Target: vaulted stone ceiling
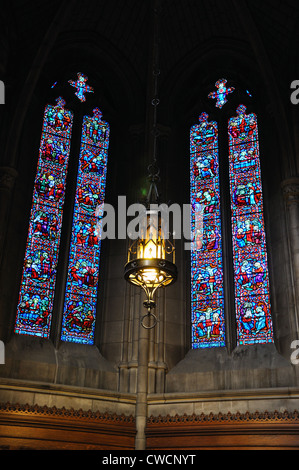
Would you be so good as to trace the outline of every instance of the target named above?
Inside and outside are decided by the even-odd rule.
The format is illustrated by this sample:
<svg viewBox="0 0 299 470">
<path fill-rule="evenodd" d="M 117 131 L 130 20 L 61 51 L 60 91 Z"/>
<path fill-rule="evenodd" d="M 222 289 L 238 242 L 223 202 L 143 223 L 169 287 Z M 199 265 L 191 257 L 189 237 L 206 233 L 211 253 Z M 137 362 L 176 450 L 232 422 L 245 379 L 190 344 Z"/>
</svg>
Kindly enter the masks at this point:
<svg viewBox="0 0 299 470">
<path fill-rule="evenodd" d="M 41 75 L 49 76 L 49 68 L 44 65 L 51 62 L 54 75 L 64 62 L 76 64 L 83 59 L 100 75 L 101 65 L 96 58 L 98 53 L 106 53 L 106 60 L 113 56 L 113 65 L 119 67 L 118 84 L 125 83 L 128 100 L 144 103 L 149 76 L 150 38 L 153 32 L 152 16 L 155 0 L 90 0 L 86 2 L 79 0 L 52 0 L 47 2 L 35 0 L 10 0 L 1 6 L 0 79 L 5 80 L 7 97 L 6 118 L 18 120 L 20 131 L 22 118 L 20 108 L 24 109 L 24 114 Z M 187 87 L 198 90 L 208 75 L 211 87 L 210 65 L 214 67 L 214 80 L 218 79 L 225 63 L 227 70 L 234 72 L 238 70 L 237 58 L 244 62 L 248 61 L 248 74 L 255 74 L 250 64 L 257 66 L 265 88 L 271 90 L 274 102 L 280 94 L 280 99 L 288 106 L 290 82 L 297 78 L 299 73 L 297 47 L 298 38 L 299 0 L 160 0 L 160 55 L 159 64 L 161 71 L 160 84 L 161 92 L 171 95 L 170 90 L 176 87 Z M 117 96 L 110 100 L 113 106 L 121 97 Z M 184 82 L 184 77 L 193 76 L 192 81 Z M 183 97 L 186 109 L 192 105 Z M 113 77 L 104 76 L 103 81 L 109 82 Z M 140 107 L 138 120 L 145 111 Z M 112 94 L 108 87 L 104 95 Z M 234 49 L 235 56 L 229 54 Z M 199 66 L 199 56 L 203 61 Z M 277 115 L 282 111 L 277 107 Z M 193 62 L 197 68 L 193 71 Z"/>
<path fill-rule="evenodd" d="M 200 45 L 205 44 L 212 40 L 248 43 L 252 48 L 252 41 L 256 41 L 258 35 L 274 68 L 280 68 L 290 60 L 292 54 L 296 49 L 297 29 L 299 10 L 298 0 L 257 0 L 243 1 L 229 0 L 225 1 L 213 0 L 161 0 L 161 60 L 165 74 L 170 73 L 186 54 L 190 53 Z M 19 65 L 20 73 L 29 68 L 40 45 L 53 22 L 60 22 L 58 37 L 68 32 L 96 32 L 98 40 L 105 38 L 124 56 L 142 80 L 147 72 L 148 37 L 152 4 L 151 0 L 91 0 L 84 2 L 77 0 L 68 0 L 64 2 L 53 0 L 45 2 L 34 0 L 10 0 L 1 11 L 3 30 L 5 37 L 1 38 L 8 47 L 10 67 L 13 71 L 16 61 Z M 251 32 L 253 38 L 249 37 L 252 20 L 255 30 Z"/>
</svg>

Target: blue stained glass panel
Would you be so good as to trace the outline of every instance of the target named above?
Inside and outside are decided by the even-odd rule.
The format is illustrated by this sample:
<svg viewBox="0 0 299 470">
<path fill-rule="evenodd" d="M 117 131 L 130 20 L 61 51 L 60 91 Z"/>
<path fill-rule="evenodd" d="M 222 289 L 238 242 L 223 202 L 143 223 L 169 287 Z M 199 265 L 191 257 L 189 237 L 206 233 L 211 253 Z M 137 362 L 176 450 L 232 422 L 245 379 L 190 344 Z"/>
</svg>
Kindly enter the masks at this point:
<svg viewBox="0 0 299 470">
<path fill-rule="evenodd" d="M 50 332 L 56 277 L 56 270 L 60 240 L 66 179 L 68 164 L 73 116 L 72 112 L 64 109 L 65 101 L 59 97 L 55 106 L 47 105 L 45 109 L 37 170 L 34 186 L 34 190 L 23 269 L 15 327 L 15 333 L 24 334 L 48 338 Z"/>
<path fill-rule="evenodd" d="M 104 203 L 105 193 L 109 137 L 110 128 L 107 122 L 103 121 L 101 111 L 97 108 L 93 110 L 93 116 L 85 116 L 83 120 L 81 143 L 74 210 L 70 251 L 62 327 L 61 340 L 85 344 L 93 344 L 96 319 L 96 309 L 99 272 L 99 265 L 101 246 L 101 232 L 100 217 L 103 213 L 100 209 Z"/>
<path fill-rule="evenodd" d="M 208 115 L 204 112 L 199 119 L 199 124 L 192 126 L 190 132 L 190 176 L 191 216 L 191 229 L 193 236 L 193 240 L 191 252 L 191 302 L 192 324 L 192 348 L 220 347 L 225 345 L 224 297 L 223 286 L 221 223 L 219 192 L 218 132 L 217 123 L 208 121 Z"/>
<path fill-rule="evenodd" d="M 262 187 L 259 153 L 258 128 L 256 114 L 246 115 L 246 106 L 240 105 L 237 110 L 237 116 L 230 119 L 228 124 L 229 144 L 230 185 L 231 201 L 233 245 L 233 257 L 235 281 L 235 293 L 237 332 L 237 345 L 273 342 L 273 330 L 270 310 L 268 266 L 264 225 Z"/>
<path fill-rule="evenodd" d="M 227 88 L 226 86 L 227 80 L 225 79 L 219 79 L 215 84 L 217 91 L 216 91 L 209 93 L 208 97 L 212 99 L 216 99 L 216 103 L 215 105 L 216 107 L 221 109 L 227 102 L 227 97 L 229 94 L 234 92 L 234 87 L 231 87 Z"/>
</svg>

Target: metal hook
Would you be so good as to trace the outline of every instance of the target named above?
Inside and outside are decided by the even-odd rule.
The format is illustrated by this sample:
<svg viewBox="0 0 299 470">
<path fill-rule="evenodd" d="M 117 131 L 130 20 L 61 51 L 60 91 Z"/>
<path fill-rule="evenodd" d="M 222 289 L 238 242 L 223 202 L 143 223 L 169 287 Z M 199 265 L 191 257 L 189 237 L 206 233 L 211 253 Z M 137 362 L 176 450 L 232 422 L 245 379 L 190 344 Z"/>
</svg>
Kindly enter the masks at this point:
<svg viewBox="0 0 299 470">
<path fill-rule="evenodd" d="M 141 326 L 146 329 L 151 329 L 155 327 L 158 321 L 157 317 L 152 313 L 150 309 L 149 309 L 147 314 L 144 315 L 141 319 Z M 152 325 L 148 325 L 150 326 L 144 324 L 144 320 L 147 316 L 149 318 L 151 315 L 154 319 L 154 323 Z M 150 320 L 149 321 L 150 323 Z"/>
</svg>

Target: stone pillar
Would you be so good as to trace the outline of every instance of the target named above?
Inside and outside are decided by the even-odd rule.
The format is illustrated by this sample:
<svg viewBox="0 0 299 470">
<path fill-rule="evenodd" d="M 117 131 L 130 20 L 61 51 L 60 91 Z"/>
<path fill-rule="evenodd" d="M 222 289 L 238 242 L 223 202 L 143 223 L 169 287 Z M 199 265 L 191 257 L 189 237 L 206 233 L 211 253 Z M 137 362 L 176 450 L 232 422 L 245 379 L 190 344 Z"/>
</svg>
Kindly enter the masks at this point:
<svg viewBox="0 0 299 470">
<path fill-rule="evenodd" d="M 165 376 L 168 368 L 165 359 L 165 336 L 166 320 L 165 316 L 166 308 L 166 300 L 167 290 L 163 289 L 158 289 L 155 294 L 156 307 L 153 312 L 157 317 L 157 325 L 149 331 L 149 372 L 148 393 L 164 393 L 165 389 Z"/>
<path fill-rule="evenodd" d="M 294 300 L 295 314 L 295 318 L 291 319 L 290 320 L 294 337 L 298 338 L 299 332 L 299 257 L 299 177 L 293 177 L 283 181 L 281 185 L 284 197 L 286 209 L 286 220 L 288 241 L 287 239 L 291 268 L 292 284 Z"/>
<path fill-rule="evenodd" d="M 145 433 L 148 410 L 147 398 L 148 394 L 148 372 L 149 350 L 149 330 L 142 327 L 139 321 L 138 355 L 137 385 L 136 404 L 136 409 L 135 413 L 136 425 L 135 450 L 146 450 L 146 437 Z"/>
</svg>

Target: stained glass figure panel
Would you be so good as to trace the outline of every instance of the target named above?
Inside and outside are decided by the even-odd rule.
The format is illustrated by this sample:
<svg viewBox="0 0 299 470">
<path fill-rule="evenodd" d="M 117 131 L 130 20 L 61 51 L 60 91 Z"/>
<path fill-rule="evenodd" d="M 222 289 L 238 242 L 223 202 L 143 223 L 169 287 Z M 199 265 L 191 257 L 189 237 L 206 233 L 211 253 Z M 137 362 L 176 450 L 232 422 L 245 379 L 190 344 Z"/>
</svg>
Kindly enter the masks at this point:
<svg viewBox="0 0 299 470">
<path fill-rule="evenodd" d="M 215 84 L 217 91 L 216 91 L 209 93 L 208 97 L 212 99 L 216 99 L 216 103 L 215 106 L 220 109 L 227 103 L 227 97 L 229 94 L 234 92 L 234 87 L 231 87 L 227 88 L 226 86 L 227 80 L 225 79 L 219 79 Z"/>
<path fill-rule="evenodd" d="M 217 122 L 208 122 L 208 115 L 204 112 L 199 119 L 199 124 L 192 126 L 190 132 L 190 167 L 191 224 L 191 230 L 194 236 L 191 253 L 191 302 L 192 324 L 192 348 L 220 347 L 225 345 L 224 299 L 223 284 L 221 221 L 219 194 L 218 131 Z"/>
<path fill-rule="evenodd" d="M 263 211 L 262 182 L 261 177 L 257 119 L 255 114 L 246 115 L 246 107 L 242 105 L 237 108 L 237 116 L 230 119 L 228 124 L 229 146 L 230 185 L 231 201 L 233 245 L 233 257 L 235 281 L 235 294 L 237 329 L 237 345 L 273 342 L 273 330 L 270 309 L 268 268 Z"/>
<path fill-rule="evenodd" d="M 48 105 L 45 109 L 36 176 L 34 186 L 34 190 L 25 255 L 15 327 L 15 332 L 19 334 L 25 334 L 48 338 L 50 332 L 56 277 L 56 270 L 60 240 L 66 179 L 68 164 L 73 116 L 72 112 L 64 108 L 65 103 L 62 98 L 58 98 L 56 106 Z"/>
<path fill-rule="evenodd" d="M 98 210 L 104 204 L 109 140 L 109 126 L 107 122 L 103 121 L 101 111 L 97 107 L 93 112 L 93 116 L 85 116 L 83 122 L 76 191 L 69 260 L 62 327 L 61 340 L 66 341 L 87 344 L 93 344 L 96 319 L 96 309 L 99 272 L 99 265 L 101 246 L 101 232 L 99 216 L 103 212 Z"/>
<path fill-rule="evenodd" d="M 72 86 L 76 89 L 76 93 L 75 94 L 81 102 L 85 102 L 86 100 L 85 93 L 93 93 L 94 91 L 92 87 L 86 84 L 86 83 L 88 79 L 89 78 L 80 72 L 78 72 L 77 75 L 78 78 L 77 81 L 70 80 L 68 81 L 71 86 Z"/>
</svg>

